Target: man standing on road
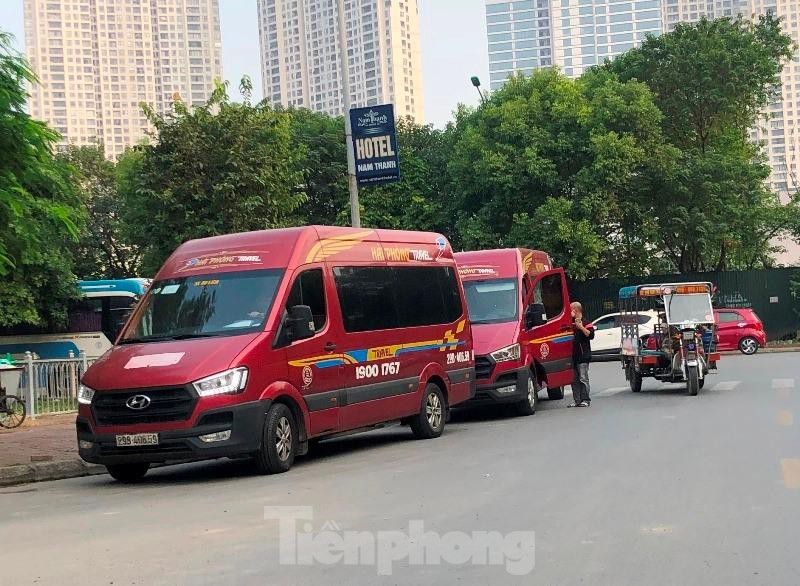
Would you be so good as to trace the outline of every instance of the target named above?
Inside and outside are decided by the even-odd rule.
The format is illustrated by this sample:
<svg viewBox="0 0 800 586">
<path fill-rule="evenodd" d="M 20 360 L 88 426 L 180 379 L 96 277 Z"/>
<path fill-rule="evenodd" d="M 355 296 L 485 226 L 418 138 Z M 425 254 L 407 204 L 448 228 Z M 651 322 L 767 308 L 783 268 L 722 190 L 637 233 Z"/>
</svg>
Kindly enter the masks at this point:
<svg viewBox="0 0 800 586">
<path fill-rule="evenodd" d="M 583 321 L 582 307 L 580 303 L 574 301 L 571 306 L 574 333 L 573 342 L 573 352 L 572 357 L 573 361 L 574 379 L 572 386 L 574 402 L 567 406 L 572 407 L 589 407 L 591 402 L 590 393 L 590 386 L 588 372 L 591 359 L 591 341 L 595 335 L 594 328 L 584 326 Z"/>
</svg>

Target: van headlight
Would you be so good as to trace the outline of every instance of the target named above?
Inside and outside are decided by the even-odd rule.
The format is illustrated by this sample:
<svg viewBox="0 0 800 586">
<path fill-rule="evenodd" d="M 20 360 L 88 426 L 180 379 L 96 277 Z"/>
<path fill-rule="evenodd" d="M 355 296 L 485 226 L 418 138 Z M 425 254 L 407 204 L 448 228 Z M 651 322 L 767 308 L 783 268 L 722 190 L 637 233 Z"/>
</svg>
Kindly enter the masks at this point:
<svg viewBox="0 0 800 586">
<path fill-rule="evenodd" d="M 248 376 L 248 369 L 245 367 L 238 367 L 201 379 L 193 383 L 193 387 L 201 397 L 205 397 L 226 394 L 235 394 L 244 390 Z"/>
<path fill-rule="evenodd" d="M 86 405 L 90 405 L 92 401 L 95 391 L 92 389 L 80 383 L 78 390 L 77 397 L 78 403 Z"/>
<path fill-rule="evenodd" d="M 516 360 L 520 358 L 520 344 L 514 344 L 495 351 L 490 354 L 490 355 L 495 362 L 502 362 Z"/>
</svg>

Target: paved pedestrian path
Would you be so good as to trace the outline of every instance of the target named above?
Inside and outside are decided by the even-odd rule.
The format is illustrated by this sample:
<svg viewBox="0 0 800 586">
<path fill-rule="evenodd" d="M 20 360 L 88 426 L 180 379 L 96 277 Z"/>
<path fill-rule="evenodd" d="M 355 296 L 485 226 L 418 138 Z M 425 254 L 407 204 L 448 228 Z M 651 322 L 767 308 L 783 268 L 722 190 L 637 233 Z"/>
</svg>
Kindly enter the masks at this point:
<svg viewBox="0 0 800 586">
<path fill-rule="evenodd" d="M 78 457 L 75 435 L 75 414 L 41 417 L 32 422 L 26 421 L 22 427 L 12 430 L 0 429 L 0 467 L 24 464 L 29 464 L 42 461 L 53 461 L 74 459 Z"/>
</svg>

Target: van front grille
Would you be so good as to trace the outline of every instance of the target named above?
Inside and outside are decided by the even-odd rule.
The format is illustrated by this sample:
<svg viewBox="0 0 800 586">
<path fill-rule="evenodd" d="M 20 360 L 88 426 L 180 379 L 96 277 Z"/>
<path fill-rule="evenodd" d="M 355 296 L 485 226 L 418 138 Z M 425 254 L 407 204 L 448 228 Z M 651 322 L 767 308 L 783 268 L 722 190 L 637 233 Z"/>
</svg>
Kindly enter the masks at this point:
<svg viewBox="0 0 800 586">
<path fill-rule="evenodd" d="M 142 389 L 110 392 L 97 392 L 92 402 L 92 408 L 97 424 L 103 426 L 179 421 L 185 421 L 190 417 L 194 409 L 197 399 L 188 389 L 182 387 L 168 388 Z M 139 395 L 143 395 L 149 398 L 150 402 L 148 406 L 138 410 L 129 408 L 127 403 L 130 398 Z"/>
</svg>

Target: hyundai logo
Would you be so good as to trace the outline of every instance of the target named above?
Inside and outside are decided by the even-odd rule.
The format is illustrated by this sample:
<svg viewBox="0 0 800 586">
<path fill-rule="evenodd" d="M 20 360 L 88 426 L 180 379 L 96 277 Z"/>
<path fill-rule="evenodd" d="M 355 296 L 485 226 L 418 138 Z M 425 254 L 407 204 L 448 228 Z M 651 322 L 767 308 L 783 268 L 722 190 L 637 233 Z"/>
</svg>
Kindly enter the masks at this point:
<svg viewBox="0 0 800 586">
<path fill-rule="evenodd" d="M 146 408 L 151 404 L 151 400 L 148 396 L 144 395 L 134 395 L 127 399 L 126 405 L 129 409 L 136 410 L 142 410 Z"/>
</svg>

